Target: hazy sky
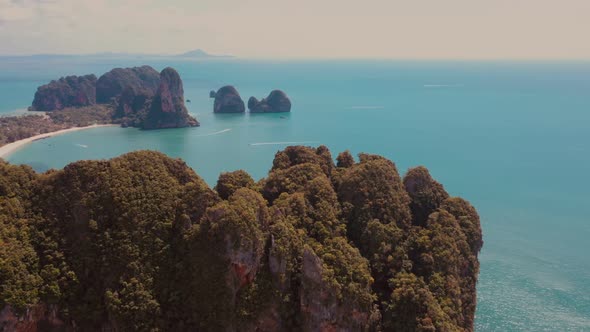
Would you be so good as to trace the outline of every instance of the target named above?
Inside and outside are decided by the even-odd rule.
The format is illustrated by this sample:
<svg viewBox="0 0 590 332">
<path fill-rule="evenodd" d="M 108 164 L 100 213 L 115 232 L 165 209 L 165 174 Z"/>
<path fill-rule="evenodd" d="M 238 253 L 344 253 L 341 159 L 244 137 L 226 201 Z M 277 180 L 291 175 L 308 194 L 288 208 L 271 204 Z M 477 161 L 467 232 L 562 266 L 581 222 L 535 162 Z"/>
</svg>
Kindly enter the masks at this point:
<svg viewBox="0 0 590 332">
<path fill-rule="evenodd" d="M 590 0 L 225 0 L 172 0 L 166 1 L 130 0 L 0 0 L 0 54 L 121 52 L 154 53 L 177 53 L 200 47 L 212 53 L 223 53 L 246 57 L 411 58 L 456 58 L 467 59 L 498 58 L 513 59 L 590 58 Z"/>
</svg>

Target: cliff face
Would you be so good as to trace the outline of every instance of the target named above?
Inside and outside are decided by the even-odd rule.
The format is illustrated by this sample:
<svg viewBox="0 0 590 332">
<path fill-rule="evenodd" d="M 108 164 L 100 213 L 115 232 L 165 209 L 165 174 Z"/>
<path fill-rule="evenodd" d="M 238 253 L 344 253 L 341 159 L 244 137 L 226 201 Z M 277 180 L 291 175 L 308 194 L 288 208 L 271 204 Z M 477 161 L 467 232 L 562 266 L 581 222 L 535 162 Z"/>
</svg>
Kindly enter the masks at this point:
<svg viewBox="0 0 590 332">
<path fill-rule="evenodd" d="M 113 117 L 120 120 L 124 126 L 129 126 L 140 127 L 160 84 L 160 75 L 156 70 L 149 66 L 140 66 L 142 67 L 124 68 L 116 68 L 102 75 L 97 82 L 97 102 L 102 103 L 109 103 L 113 105 L 115 110 Z"/>
<path fill-rule="evenodd" d="M 224 86 L 217 91 L 214 96 L 215 100 L 214 103 L 214 113 L 241 113 L 245 112 L 245 105 L 238 92 L 233 86 Z"/>
<path fill-rule="evenodd" d="M 70 76 L 40 87 L 37 92 L 31 110 L 43 111 L 60 110 L 64 108 L 72 108 L 81 107 L 98 103 L 114 110 L 111 115 L 113 123 L 119 123 L 123 126 L 139 127 L 145 129 L 172 128 L 194 126 L 199 126 L 198 121 L 189 115 L 184 102 L 184 94 L 182 82 L 178 74 L 173 68 L 166 68 L 160 73 L 149 66 L 128 68 L 116 68 L 104 74 L 97 80 L 93 74 L 81 77 Z"/>
<path fill-rule="evenodd" d="M 273 90 L 267 98 L 263 98 L 260 102 L 254 97 L 250 97 L 248 104 L 248 109 L 253 113 L 267 113 L 286 112 L 290 112 L 291 108 L 291 101 L 283 91 L 279 90 Z"/>
<path fill-rule="evenodd" d="M 412 169 L 402 179 L 394 163 L 380 156 L 361 154 L 358 162 L 345 152 L 335 166 L 329 149 L 322 147 L 289 147 L 277 153 L 268 177 L 257 183 L 243 171 L 222 174 L 214 191 L 181 161 L 156 152 L 138 151 L 105 161 L 80 161 L 53 172 L 38 175 L 29 168 L 0 162 L 0 261 L 9 263 L 0 266 L 0 328 L 11 331 L 60 330 L 84 331 L 187 330 L 239 331 L 472 331 L 476 300 L 476 285 L 479 269 L 477 255 L 483 244 L 477 211 L 465 200 L 448 195 L 423 167 Z M 165 69 L 158 94 L 172 97 L 183 93 L 175 72 Z"/>
<path fill-rule="evenodd" d="M 160 74 L 160 83 L 157 91 L 151 103 L 150 109 L 141 125 L 142 129 L 173 128 L 193 126 L 198 126 L 199 124 L 194 118 L 189 115 L 184 103 L 184 94 L 183 85 L 179 75 L 174 69 L 167 67 Z"/>
<path fill-rule="evenodd" d="M 140 66 L 142 67 L 124 68 L 116 68 L 102 75 L 98 80 L 96 84 L 96 99 L 98 103 L 108 103 L 124 94 L 126 92 L 131 92 L 136 95 L 144 95 L 150 98 L 155 95 L 160 83 L 160 74 L 156 70 L 149 66 Z"/>
<path fill-rule="evenodd" d="M 63 77 L 56 81 L 51 82 L 38 88 L 32 104 L 31 110 L 36 111 L 47 111 L 60 110 L 67 107 L 80 107 L 96 104 L 96 76 L 92 75 L 86 75 L 84 76 L 71 76 Z"/>
</svg>

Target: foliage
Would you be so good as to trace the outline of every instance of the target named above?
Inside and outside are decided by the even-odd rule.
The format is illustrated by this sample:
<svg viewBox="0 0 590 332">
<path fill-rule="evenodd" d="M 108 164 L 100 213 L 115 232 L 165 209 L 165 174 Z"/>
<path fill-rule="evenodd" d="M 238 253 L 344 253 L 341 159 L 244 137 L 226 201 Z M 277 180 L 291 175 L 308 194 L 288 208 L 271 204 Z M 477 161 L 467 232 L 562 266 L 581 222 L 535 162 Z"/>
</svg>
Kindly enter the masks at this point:
<svg viewBox="0 0 590 332">
<path fill-rule="evenodd" d="M 436 211 L 440 206 L 443 201 L 449 197 L 448 193 L 444 189 L 442 185 L 433 179 L 425 167 L 420 166 L 410 169 L 406 174 L 403 179 L 404 186 L 411 198 L 410 208 L 412 212 L 413 220 L 413 224 L 424 226 L 430 214 Z"/>
<path fill-rule="evenodd" d="M 0 288 L 0 306 L 9 305 L 21 312 L 29 305 L 37 302 L 39 298 L 39 289 L 41 285 L 41 278 L 39 274 L 38 257 L 31 243 L 30 226 L 26 217 L 26 213 L 32 182 L 35 176 L 34 172 L 27 166 L 11 166 L 0 160 Z"/>
<path fill-rule="evenodd" d="M 346 168 L 351 167 L 354 165 L 355 161 L 353 157 L 348 150 L 345 151 L 340 153 L 337 157 L 337 167 L 341 167 Z"/>
<path fill-rule="evenodd" d="M 477 211 L 462 198 L 451 198 L 423 167 L 411 169 L 402 180 L 394 164 L 381 156 L 361 154 L 358 163 L 346 152 L 339 155 L 336 167 L 327 148 L 290 147 L 278 153 L 267 178 L 256 183 L 244 170 L 221 174 L 214 191 L 183 162 L 151 151 L 138 151 L 105 161 L 78 161 L 60 170 L 38 175 L 26 166 L 13 166 L 0 161 L 0 303 L 19 315 L 42 304 L 57 308 L 57 316 L 69 329 L 88 331 L 110 330 L 121 331 L 318 330 L 473 331 L 479 263 L 477 257 L 483 243 Z"/>
<path fill-rule="evenodd" d="M 274 158 L 272 170 L 287 169 L 292 166 L 308 163 L 314 164 L 320 167 L 323 172 L 328 176 L 330 176 L 331 171 L 334 167 L 334 163 L 331 156 L 330 151 L 323 145 L 315 149 L 313 148 L 302 146 L 289 146 L 284 150 L 277 153 Z"/>
<path fill-rule="evenodd" d="M 49 118 L 55 123 L 67 125 L 69 127 L 79 127 L 97 124 L 107 124 L 112 123 L 112 109 L 107 105 L 102 105 L 98 104 L 85 107 L 71 108 L 66 108 L 48 113 Z"/>
<path fill-rule="evenodd" d="M 111 115 L 112 111 L 107 105 L 92 105 L 91 106 L 72 108 L 66 108 L 49 112 L 48 115 L 26 115 L 18 116 L 0 117 L 0 146 L 34 136 L 73 127 L 79 127 L 97 124 L 105 124 L 112 123 Z"/>
<path fill-rule="evenodd" d="M 47 117 L 39 115 L 30 115 L 26 116 L 22 116 L 0 117 L 0 146 L 37 135 L 56 131 L 67 128 L 67 125 L 60 123 L 56 123 Z"/>
<path fill-rule="evenodd" d="M 221 173 L 217 182 L 215 189 L 218 193 L 221 198 L 226 199 L 234 193 L 237 189 L 241 188 L 245 188 L 256 189 L 255 183 L 251 176 L 246 172 L 242 170 L 238 170 L 233 172 L 227 172 Z"/>
<path fill-rule="evenodd" d="M 338 198 L 343 207 L 343 217 L 347 224 L 348 237 L 359 247 L 361 234 L 362 235 L 368 222 L 377 219 L 380 223 L 387 224 L 393 223 L 402 228 L 406 228 L 410 225 L 411 216 L 409 206 L 410 198 L 403 187 L 401 179 L 393 162 L 379 156 L 359 155 L 360 162 L 340 173 L 336 190 L 338 194 Z M 364 252 L 362 246 L 360 252 Z"/>
</svg>

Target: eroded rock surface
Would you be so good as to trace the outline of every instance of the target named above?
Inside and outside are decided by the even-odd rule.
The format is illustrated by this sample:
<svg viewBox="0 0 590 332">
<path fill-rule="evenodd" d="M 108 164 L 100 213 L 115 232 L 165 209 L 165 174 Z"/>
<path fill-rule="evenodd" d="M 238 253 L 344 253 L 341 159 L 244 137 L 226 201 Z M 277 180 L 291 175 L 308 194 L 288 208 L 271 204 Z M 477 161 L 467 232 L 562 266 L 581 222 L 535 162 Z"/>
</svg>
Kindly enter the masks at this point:
<svg viewBox="0 0 590 332">
<path fill-rule="evenodd" d="M 214 113 L 241 113 L 245 112 L 245 107 L 244 102 L 240 96 L 237 90 L 232 86 L 224 86 L 217 91 L 215 95 L 214 108 Z"/>
</svg>

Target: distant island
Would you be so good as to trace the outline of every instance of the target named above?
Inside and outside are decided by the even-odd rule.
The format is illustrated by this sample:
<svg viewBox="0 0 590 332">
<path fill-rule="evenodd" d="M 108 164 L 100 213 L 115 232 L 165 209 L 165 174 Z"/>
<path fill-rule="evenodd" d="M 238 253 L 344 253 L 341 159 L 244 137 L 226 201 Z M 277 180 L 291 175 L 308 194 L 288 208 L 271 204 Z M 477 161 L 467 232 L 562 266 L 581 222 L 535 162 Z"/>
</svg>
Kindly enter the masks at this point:
<svg viewBox="0 0 590 332">
<path fill-rule="evenodd" d="M 209 94 L 209 98 L 214 98 L 214 113 L 245 113 L 245 104 L 239 93 L 235 87 L 230 85 L 221 87 L 218 91 L 211 90 Z M 256 97 L 253 96 L 249 98 L 247 106 L 251 113 L 274 113 L 291 112 L 291 101 L 285 92 L 278 90 L 272 90 L 269 96 L 259 101 Z"/>
<path fill-rule="evenodd" d="M 345 150 L 335 159 L 326 147 L 293 146 L 277 152 L 267 177 L 257 182 L 245 171 L 222 173 L 213 189 L 184 162 L 153 151 L 136 151 L 108 160 L 75 162 L 60 170 L 39 174 L 26 165 L 11 165 L 0 160 L 0 322 L 0 330 L 12 331 L 474 331 L 479 255 L 483 242 L 478 212 L 466 199 L 451 197 L 424 167 L 411 168 L 402 178 L 393 162 L 378 155 L 360 154 L 358 160 Z"/>
<path fill-rule="evenodd" d="M 127 127 L 137 127 L 143 129 L 157 129 L 199 126 L 199 122 L 189 114 L 185 104 L 183 84 L 177 71 L 169 67 L 159 72 L 149 66 L 128 68 L 116 68 L 104 74 L 99 79 L 95 75 L 69 76 L 60 78 L 38 88 L 30 108 L 32 115 L 0 117 L 0 146 L 41 135 L 45 136 L 50 133 L 75 128 L 112 124 Z M 36 111 L 45 113 L 35 116 Z M 13 148 L 0 151 L 12 151 Z"/>
<path fill-rule="evenodd" d="M 105 58 L 140 58 L 151 59 L 166 58 L 189 59 L 225 59 L 236 58 L 232 55 L 217 55 L 209 53 L 201 49 L 197 49 L 178 54 L 159 54 L 137 53 L 108 52 L 81 54 L 41 54 L 19 55 L 0 55 L 0 58 L 20 58 L 27 57 L 47 59 L 60 58 Z"/>
<path fill-rule="evenodd" d="M 189 51 L 178 55 L 176 55 L 176 57 L 183 58 L 234 58 L 234 56 L 230 55 L 213 55 L 206 52 L 200 49 L 196 49 L 196 50 Z"/>
</svg>

